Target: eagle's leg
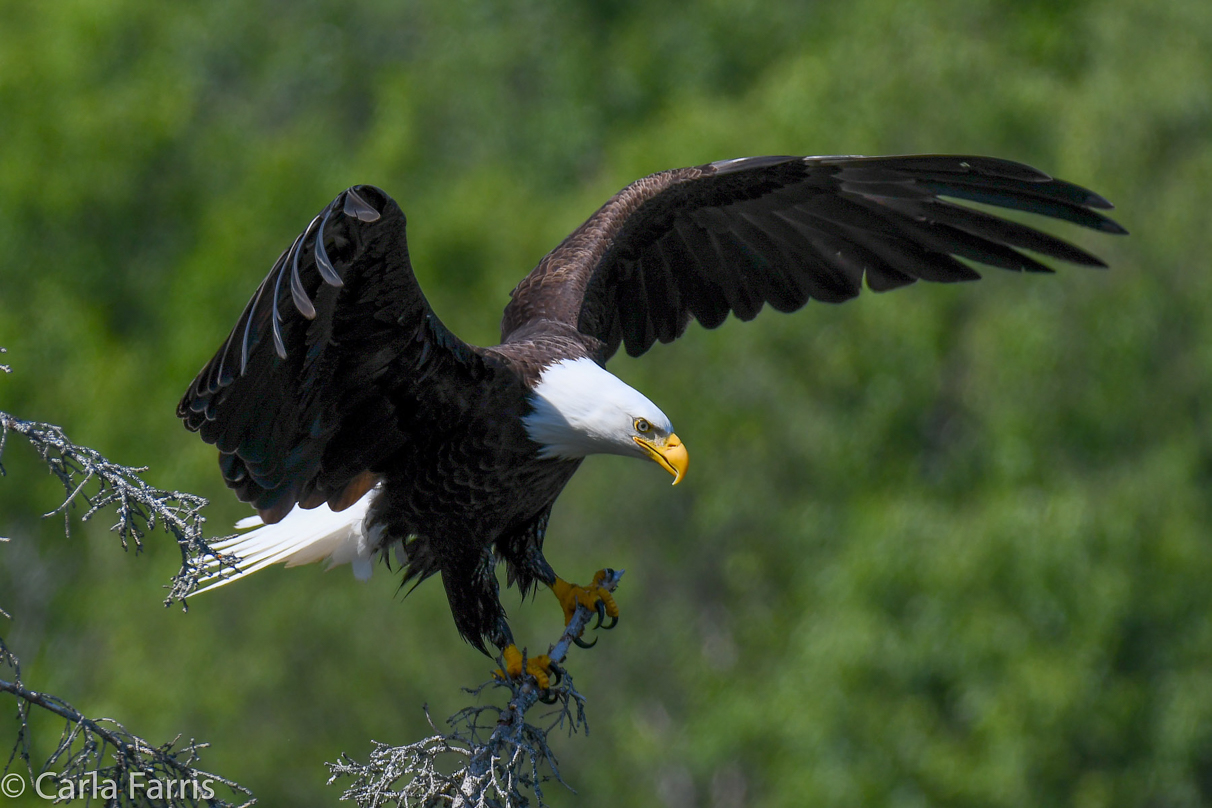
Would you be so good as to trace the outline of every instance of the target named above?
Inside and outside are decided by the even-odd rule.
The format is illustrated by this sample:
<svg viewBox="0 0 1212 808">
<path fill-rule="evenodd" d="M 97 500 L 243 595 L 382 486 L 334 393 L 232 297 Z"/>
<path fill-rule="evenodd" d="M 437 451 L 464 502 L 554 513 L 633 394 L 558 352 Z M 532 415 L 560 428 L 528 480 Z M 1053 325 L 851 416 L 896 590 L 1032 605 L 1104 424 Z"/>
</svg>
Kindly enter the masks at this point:
<svg viewBox="0 0 1212 808">
<path fill-rule="evenodd" d="M 598 615 L 597 627 L 611 629 L 618 623 L 619 611 L 610 591 L 601 583 L 615 574 L 613 570 L 605 569 L 598 572 L 589 586 L 582 586 L 565 581 L 557 575 L 542 553 L 543 540 L 550 512 L 549 508 L 517 530 L 503 535 L 496 543 L 497 550 L 506 563 L 509 583 L 518 585 L 524 596 L 538 583 L 544 584 L 555 594 L 564 612 L 566 626 L 571 622 L 578 606 L 582 605 Z M 585 643 L 579 636 L 573 639 L 578 646 L 590 647 L 595 643 Z"/>
<path fill-rule="evenodd" d="M 610 569 L 603 569 L 596 573 L 592 582 L 588 587 L 570 583 L 556 576 L 548 585 L 560 603 L 564 612 L 566 625 L 570 622 L 578 606 L 584 606 L 598 615 L 597 623 L 593 628 L 612 629 L 618 623 L 619 611 L 611 593 L 601 584 L 608 578 L 613 577 L 614 571 Z M 578 638 L 574 641 L 581 647 L 589 647 L 596 643 L 585 643 Z"/>
<path fill-rule="evenodd" d="M 482 651 L 486 652 L 485 640 L 501 650 L 498 662 L 503 666 L 493 671 L 493 676 L 499 679 L 521 680 L 526 676 L 533 677 L 539 689 L 545 691 L 560 681 L 560 673 L 546 654 L 527 656 L 517 646 L 499 600 L 499 589 L 494 571 L 495 558 L 490 549 L 486 548 L 473 563 L 467 565 L 468 553 L 461 553 L 463 565 L 451 564 L 443 568 L 443 578 L 456 622 L 462 635 Z M 460 559 L 460 554 L 451 553 L 448 560 Z"/>
<path fill-rule="evenodd" d="M 554 667 L 549 657 L 545 654 L 527 658 L 512 641 L 502 649 L 501 660 L 503 666 L 492 673 L 498 679 L 510 678 L 515 680 L 523 678 L 524 674 L 533 677 L 539 690 L 548 690 L 552 684 L 558 684 L 561 677 L 558 668 Z"/>
<path fill-rule="evenodd" d="M 524 593 L 536 581 L 541 582 L 554 593 L 564 612 L 566 626 L 570 623 L 578 606 L 583 605 L 589 610 L 597 612 L 598 618 L 594 628 L 611 629 L 618 623 L 619 611 L 611 593 L 601 582 L 615 574 L 613 570 L 604 569 L 595 574 L 592 585 L 582 586 L 568 582 L 558 576 L 541 553 L 541 540 L 505 544 L 502 549 L 510 568 L 511 581 L 519 581 Z M 578 637 L 574 641 L 579 647 L 590 647 L 595 643 L 586 643 Z"/>
<path fill-rule="evenodd" d="M 554 666 L 547 654 L 527 656 L 515 643 L 507 623 L 503 618 L 499 622 L 493 641 L 502 651 L 497 661 L 503 666 L 493 671 L 493 677 L 502 680 L 509 679 L 520 680 L 527 676 L 533 677 L 538 688 L 544 692 L 554 684 L 558 684 L 561 678 L 558 667 Z"/>
</svg>

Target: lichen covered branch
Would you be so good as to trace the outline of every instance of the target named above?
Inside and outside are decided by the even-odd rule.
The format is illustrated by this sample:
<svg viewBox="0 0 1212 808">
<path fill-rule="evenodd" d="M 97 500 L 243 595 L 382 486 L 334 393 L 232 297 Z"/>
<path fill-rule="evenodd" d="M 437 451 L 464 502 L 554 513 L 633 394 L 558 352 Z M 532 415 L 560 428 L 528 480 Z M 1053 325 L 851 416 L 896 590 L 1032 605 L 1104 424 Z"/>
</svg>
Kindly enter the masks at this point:
<svg viewBox="0 0 1212 808">
<path fill-rule="evenodd" d="M 180 736 L 160 745 L 151 744 L 112 719 L 87 717 L 64 699 L 29 688 L 22 680 L 19 660 L 0 637 L 0 694 L 10 694 L 16 702 L 17 734 L 3 771 L 10 774 L 15 766 L 24 767 L 27 778 L 63 801 L 82 800 L 116 806 L 156 806 L 160 808 L 185 808 L 204 804 L 221 808 L 242 808 L 255 804 L 250 791 L 236 782 L 196 767 L 200 753 L 207 745 L 193 740 L 180 745 Z M 26 438 L 64 488 L 64 502 L 44 516 L 62 514 L 68 532 L 71 512 L 82 504 L 85 510 L 81 518 L 86 521 L 112 506 L 118 517 L 111 530 L 117 533 L 123 548 L 140 550 L 145 535 L 159 526 L 174 535 L 182 551 L 182 571 L 174 578 L 168 603 L 182 598 L 194 586 L 196 559 L 214 554 L 201 534 L 205 520 L 200 512 L 208 500 L 194 495 L 155 488 L 140 477 L 145 470 L 116 464 L 92 449 L 74 444 L 58 426 L 20 419 L 0 411 L 0 461 L 12 432 Z M 63 721 L 62 730 L 51 752 L 35 756 L 31 718 L 35 710 Z M 0 462 L 0 476 L 7 474 Z"/>
<path fill-rule="evenodd" d="M 21 679 L 19 661 L 0 639 L 0 668 L 8 668 L 12 674 L 0 678 L 0 693 L 9 693 L 17 699 L 18 736 L 4 770 L 9 771 L 18 759 L 22 762 L 31 781 L 42 772 L 55 772 L 52 782 L 45 785 L 48 792 L 85 794 L 99 787 L 112 793 L 112 805 L 154 805 L 166 808 L 185 808 L 205 803 L 220 808 L 247 808 L 255 803 L 249 790 L 235 782 L 195 766 L 201 751 L 208 745 L 192 740 L 178 748 L 179 737 L 155 747 L 111 719 L 90 719 L 59 697 L 27 689 Z M 64 723 L 58 742 L 47 758 L 35 764 L 31 751 L 30 708 L 37 708 L 60 718 Z M 216 795 L 219 790 L 227 790 L 238 802 L 223 800 Z"/>
<path fill-rule="evenodd" d="M 336 763 L 330 763 L 330 783 L 344 777 L 353 778 L 340 799 L 354 801 L 360 808 L 395 806 L 451 806 L 455 808 L 514 808 L 533 804 L 544 805 L 542 784 L 553 779 L 561 783 L 556 757 L 547 740 L 550 732 L 558 729 L 571 734 L 588 731 L 584 697 L 575 689 L 570 674 L 561 668 L 562 680 L 547 691 L 541 691 L 529 677 L 518 680 L 498 678 L 467 692 L 477 696 L 486 690 L 500 688 L 510 693 L 505 706 L 477 705 L 462 709 L 447 721 L 452 730 L 443 734 L 430 720 L 434 734 L 418 742 L 396 747 L 377 742 L 368 762 L 362 764 L 345 755 Z M 554 667 L 561 665 L 574 641 L 585 629 L 595 613 L 581 604 L 548 654 Z M 527 722 L 527 712 L 542 702 L 553 708 L 542 715 L 541 726 Z M 624 572 L 616 570 L 600 583 L 609 591 L 615 591 Z"/>
<path fill-rule="evenodd" d="M 171 581 L 166 603 L 183 602 L 205 572 L 201 560 L 213 557 L 233 564 L 235 560 L 212 550 L 203 533 L 205 521 L 201 511 L 209 500 L 192 494 L 155 488 L 141 477 L 146 468 L 126 466 L 112 462 L 93 449 L 77 445 L 58 426 L 18 418 L 0 411 L 0 461 L 6 448 L 9 434 L 14 433 L 23 436 L 41 457 L 50 471 L 64 486 L 64 502 L 46 515 L 63 514 L 65 531 L 70 531 L 70 512 L 80 504 L 86 509 L 80 520 L 88 521 L 104 509 L 113 507 L 118 518 L 110 530 L 117 533 L 124 550 L 132 546 L 141 550 L 144 537 L 159 526 L 174 536 L 182 553 L 181 568 Z M 0 462 L 0 477 L 7 472 Z"/>
</svg>

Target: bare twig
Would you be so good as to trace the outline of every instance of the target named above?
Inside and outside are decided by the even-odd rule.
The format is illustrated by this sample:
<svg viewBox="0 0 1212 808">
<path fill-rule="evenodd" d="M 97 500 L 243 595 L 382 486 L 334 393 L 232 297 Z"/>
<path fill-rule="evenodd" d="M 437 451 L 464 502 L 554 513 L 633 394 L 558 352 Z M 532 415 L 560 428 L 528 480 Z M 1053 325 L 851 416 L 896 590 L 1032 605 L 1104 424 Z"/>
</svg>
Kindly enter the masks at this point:
<svg viewBox="0 0 1212 808">
<path fill-rule="evenodd" d="M 103 801 L 106 806 L 157 806 L 161 808 L 191 808 L 202 804 L 225 808 L 245 807 L 254 803 L 249 790 L 228 779 L 196 767 L 200 752 L 208 745 L 191 740 L 179 746 L 180 736 L 156 747 L 111 719 L 87 717 L 61 698 L 30 689 L 22 681 L 19 661 L 0 637 L 0 668 L 9 668 L 11 675 L 0 675 L 0 692 L 13 695 L 17 707 L 18 735 L 3 770 L 8 773 L 19 759 L 29 777 L 67 802 L 79 798 L 88 803 Z M 124 549 L 140 550 L 146 534 L 160 526 L 175 536 L 182 553 L 182 570 L 174 577 L 168 603 L 182 599 L 196 583 L 198 558 L 214 554 L 202 536 L 204 497 L 156 488 L 142 480 L 144 470 L 113 463 L 96 451 L 73 443 L 58 426 L 20 419 L 0 411 L 0 460 L 10 432 L 24 436 L 65 488 L 64 501 L 45 516 L 63 514 L 67 531 L 71 512 L 82 502 L 86 509 L 81 519 L 86 521 L 110 506 L 117 511 L 117 520 L 110 530 L 117 533 Z M 30 717 L 32 708 L 57 717 L 65 722 L 57 744 L 47 758 L 34 761 Z M 236 802 L 218 798 L 216 789 L 228 790 Z"/>
<path fill-rule="evenodd" d="M 556 757 L 546 739 L 554 728 L 570 733 L 588 732 L 584 697 L 574 688 L 570 674 L 561 668 L 562 682 L 543 693 L 529 676 L 518 680 L 496 678 L 468 692 L 476 696 L 489 687 L 508 689 L 510 696 L 505 706 L 479 705 L 464 708 L 447 720 L 453 731 L 443 734 L 429 720 L 435 734 L 417 743 L 394 747 L 376 741 L 368 763 L 362 764 L 343 754 L 338 762 L 329 764 L 331 783 L 342 777 L 354 778 L 340 799 L 354 801 L 360 808 L 442 806 L 457 808 L 518 808 L 532 804 L 528 792 L 543 806 L 542 783 L 554 779 L 561 783 Z M 554 667 L 563 662 L 573 641 L 585 630 L 595 612 L 580 604 L 566 628 L 548 654 Z M 526 715 L 543 697 L 554 708 L 544 715 L 545 728 L 526 723 Z M 611 572 L 601 584 L 610 591 L 615 591 L 624 572 Z M 449 759 L 454 758 L 455 770 L 447 775 L 441 769 L 451 767 Z M 492 721 L 483 722 L 486 713 Z"/>
<path fill-rule="evenodd" d="M 200 511 L 209 501 L 197 495 L 155 488 L 142 479 L 146 467 L 130 467 L 111 462 L 95 450 L 74 444 L 57 425 L 19 419 L 0 411 L 0 461 L 7 444 L 8 434 L 12 432 L 25 437 L 64 486 L 65 494 L 63 503 L 45 515 L 64 514 L 65 532 L 70 530 L 69 512 L 81 502 L 87 508 L 80 521 L 87 521 L 106 508 L 114 507 L 118 518 L 110 531 L 117 533 L 124 550 L 133 544 L 137 553 L 147 533 L 160 526 L 174 536 L 182 553 L 181 568 L 171 581 L 166 606 L 178 601 L 185 606 L 185 599 L 205 573 L 204 559 L 215 558 L 226 564 L 234 564 L 235 559 L 212 550 L 203 533 L 205 518 Z M 0 462 L 0 477 L 7 472 Z"/>
<path fill-rule="evenodd" d="M 68 789 L 78 794 L 93 790 L 93 784 L 109 789 L 115 798 L 106 805 L 155 805 L 167 808 L 184 808 L 198 805 L 200 797 L 217 808 L 236 808 L 238 804 L 220 799 L 215 794 L 217 787 L 223 787 L 239 798 L 238 808 L 245 808 L 255 803 L 249 790 L 235 782 L 194 766 L 206 744 L 192 740 L 174 751 L 180 737 L 159 746 L 153 746 L 111 719 L 89 719 L 61 698 L 28 689 L 22 682 L 18 661 L 0 639 L 0 664 L 13 670 L 11 680 L 0 678 L 0 692 L 10 693 L 17 699 L 19 723 L 18 737 L 4 770 L 8 771 L 19 757 L 32 781 L 38 773 L 52 771 L 56 773 L 48 788 L 58 794 L 66 783 Z M 65 723 L 58 743 L 47 759 L 36 766 L 31 757 L 31 742 L 28 718 L 30 707 L 36 707 L 63 719 Z"/>
</svg>

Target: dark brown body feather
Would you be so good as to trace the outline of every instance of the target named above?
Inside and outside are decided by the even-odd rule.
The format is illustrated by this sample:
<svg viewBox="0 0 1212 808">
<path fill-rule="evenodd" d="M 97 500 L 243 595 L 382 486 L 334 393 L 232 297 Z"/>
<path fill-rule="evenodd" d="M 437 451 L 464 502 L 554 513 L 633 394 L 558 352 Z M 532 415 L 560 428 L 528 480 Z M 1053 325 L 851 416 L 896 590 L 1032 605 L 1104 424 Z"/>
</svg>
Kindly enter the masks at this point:
<svg viewBox="0 0 1212 808">
<path fill-rule="evenodd" d="M 790 312 L 812 299 L 836 303 L 857 295 L 864 280 L 876 292 L 923 280 L 951 282 L 979 277 L 961 258 L 1011 270 L 1051 271 L 1019 249 L 1079 264 L 1102 266 L 1091 254 L 1025 226 L 939 198 L 954 197 L 1055 217 L 1108 233 L 1125 232 L 1095 210 L 1111 207 L 1102 197 L 1019 164 L 980 157 L 750 158 L 658 173 L 626 187 L 552 251 L 515 289 L 502 321 L 502 345 L 487 349 L 467 345 L 446 329 L 429 308 L 409 265 L 403 213 L 384 192 L 368 186 L 352 187 L 327 206 L 276 263 L 219 351 L 195 379 L 177 409 L 187 426 L 218 447 L 224 480 L 272 524 L 296 505 L 345 507 L 377 480 L 383 487 L 367 520 L 384 546 L 404 541 L 408 581 L 441 572 L 459 632 L 479 648 L 511 642 L 492 567 L 500 557 L 522 589 L 555 579 L 540 550 L 550 508 L 580 461 L 542 459 L 521 422 L 543 368 L 560 359 L 590 357 L 603 364 L 623 343 L 634 356 L 681 335 L 692 318 L 715 328 L 731 313 L 749 320 L 766 304 Z"/>
</svg>

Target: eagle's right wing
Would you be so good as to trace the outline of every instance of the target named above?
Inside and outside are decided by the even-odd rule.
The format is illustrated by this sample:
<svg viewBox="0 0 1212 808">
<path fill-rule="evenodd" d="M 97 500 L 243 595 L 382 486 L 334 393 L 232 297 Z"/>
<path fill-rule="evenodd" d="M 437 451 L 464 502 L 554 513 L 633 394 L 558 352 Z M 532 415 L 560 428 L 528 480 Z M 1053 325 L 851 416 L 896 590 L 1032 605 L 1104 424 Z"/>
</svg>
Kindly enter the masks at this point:
<svg viewBox="0 0 1212 808">
<path fill-rule="evenodd" d="M 956 258 L 1011 270 L 1052 271 L 1020 250 L 1083 265 L 1102 266 L 1100 259 L 1061 240 L 1026 226 L 947 199 L 969 201 L 1053 217 L 1107 233 L 1126 232 L 1096 210 L 1112 207 L 1102 196 L 1013 161 L 973 156 L 915 155 L 884 157 L 761 157 L 730 160 L 649 175 L 619 192 L 545 258 L 515 289 L 501 326 L 503 338 L 539 319 L 561 322 L 603 342 L 607 358 L 622 342 L 630 355 L 640 356 L 656 341 L 669 342 L 681 335 L 692 318 L 713 329 L 731 313 L 748 321 L 767 303 L 781 311 L 794 311 L 812 299 L 837 303 L 858 295 L 864 278 L 876 292 L 922 280 L 946 282 L 979 278 L 976 271 Z"/>
</svg>

